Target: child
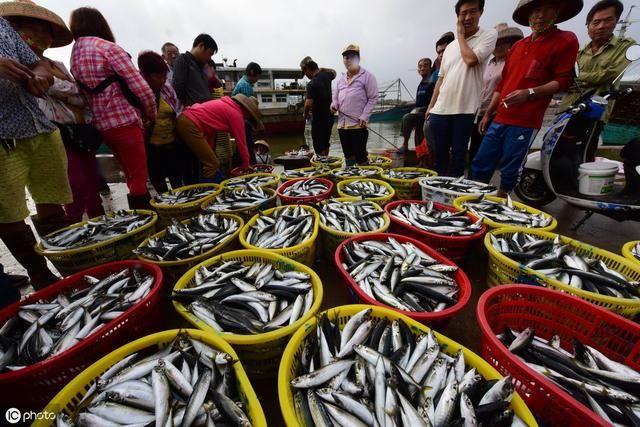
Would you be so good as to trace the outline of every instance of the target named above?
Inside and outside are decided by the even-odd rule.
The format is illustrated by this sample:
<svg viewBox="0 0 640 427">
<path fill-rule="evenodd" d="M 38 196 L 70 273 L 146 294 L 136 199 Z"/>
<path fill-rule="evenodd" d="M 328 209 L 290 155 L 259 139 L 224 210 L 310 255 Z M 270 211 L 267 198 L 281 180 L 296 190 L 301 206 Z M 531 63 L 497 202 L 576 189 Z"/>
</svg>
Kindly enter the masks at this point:
<svg viewBox="0 0 640 427">
<path fill-rule="evenodd" d="M 270 147 L 268 143 L 264 140 L 255 141 L 256 159 L 256 164 L 271 164 L 272 160 L 270 153 Z"/>
</svg>

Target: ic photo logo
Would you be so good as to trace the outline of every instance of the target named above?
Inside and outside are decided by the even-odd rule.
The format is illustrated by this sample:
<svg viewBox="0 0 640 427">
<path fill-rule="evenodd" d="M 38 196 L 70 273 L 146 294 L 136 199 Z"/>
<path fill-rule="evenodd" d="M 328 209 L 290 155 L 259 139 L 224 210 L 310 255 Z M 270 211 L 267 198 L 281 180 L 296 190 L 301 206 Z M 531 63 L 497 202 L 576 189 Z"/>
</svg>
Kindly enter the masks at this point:
<svg viewBox="0 0 640 427">
<path fill-rule="evenodd" d="M 23 412 L 16 408 L 8 408 L 5 413 L 5 417 L 6 421 L 10 424 L 25 423 L 30 423 L 36 420 L 55 420 L 56 416 L 56 413 L 47 411 L 36 412 L 34 411 L 27 411 Z"/>
<path fill-rule="evenodd" d="M 22 414 L 20 410 L 16 408 L 8 408 L 5 414 L 5 418 L 7 422 L 11 424 L 15 424 L 21 421 L 22 417 Z"/>
</svg>

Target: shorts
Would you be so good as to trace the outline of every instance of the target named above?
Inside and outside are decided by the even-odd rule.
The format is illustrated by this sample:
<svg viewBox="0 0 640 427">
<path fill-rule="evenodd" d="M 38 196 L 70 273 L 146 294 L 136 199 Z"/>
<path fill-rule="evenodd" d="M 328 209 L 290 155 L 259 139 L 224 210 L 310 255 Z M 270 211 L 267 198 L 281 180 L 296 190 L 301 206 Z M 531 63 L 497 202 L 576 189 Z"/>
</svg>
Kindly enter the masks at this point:
<svg viewBox="0 0 640 427">
<path fill-rule="evenodd" d="M 22 221 L 30 214 L 26 204 L 26 194 L 25 189 L 27 187 L 36 204 L 67 204 L 72 202 L 72 195 L 67 174 L 67 158 L 59 130 L 53 132 L 17 140 L 15 149 L 9 151 L 0 147 L 0 211 L 0 223 L 12 223 Z"/>
<path fill-rule="evenodd" d="M 345 159 L 355 159 L 356 163 L 361 164 L 367 164 L 368 162 L 367 142 L 368 138 L 368 129 L 364 128 L 353 128 L 351 129 L 339 129 L 338 131 Z"/>
</svg>

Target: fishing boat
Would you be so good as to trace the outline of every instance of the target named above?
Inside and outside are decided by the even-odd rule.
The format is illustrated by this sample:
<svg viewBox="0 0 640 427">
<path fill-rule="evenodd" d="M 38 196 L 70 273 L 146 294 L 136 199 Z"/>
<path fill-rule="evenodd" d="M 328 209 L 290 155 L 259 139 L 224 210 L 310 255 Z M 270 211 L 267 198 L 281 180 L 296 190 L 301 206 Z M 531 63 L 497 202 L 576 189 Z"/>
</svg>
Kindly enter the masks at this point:
<svg viewBox="0 0 640 427">
<path fill-rule="evenodd" d="M 404 115 L 412 111 L 415 107 L 415 100 L 400 78 L 392 82 L 388 84 L 382 84 L 379 88 L 379 98 L 370 119 L 371 122 L 383 122 L 400 121 Z M 406 91 L 413 100 L 413 102 L 406 101 L 402 99 L 402 87 Z M 389 95 L 396 95 L 390 97 Z"/>
<path fill-rule="evenodd" d="M 255 86 L 255 93 L 259 103 L 260 110 L 263 114 L 264 134 L 304 133 L 305 121 L 303 117 L 303 111 L 305 88 L 297 82 L 302 76 L 299 68 L 263 68 L 262 74 Z M 225 81 L 225 95 L 230 95 L 235 85 L 242 77 L 245 71 L 244 67 L 230 67 L 224 66 L 217 69 L 218 76 Z"/>
</svg>

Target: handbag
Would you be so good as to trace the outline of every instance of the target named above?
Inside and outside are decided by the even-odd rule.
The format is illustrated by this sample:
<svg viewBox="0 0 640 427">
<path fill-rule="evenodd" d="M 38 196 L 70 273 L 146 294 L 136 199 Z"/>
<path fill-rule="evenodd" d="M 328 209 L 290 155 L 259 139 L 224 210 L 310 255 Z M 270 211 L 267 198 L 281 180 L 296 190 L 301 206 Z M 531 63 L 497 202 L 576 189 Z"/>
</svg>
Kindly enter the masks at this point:
<svg viewBox="0 0 640 427">
<path fill-rule="evenodd" d="M 102 138 L 100 133 L 93 125 L 87 124 L 65 124 L 56 122 L 52 122 L 59 128 L 64 146 L 79 153 L 90 152 L 95 152 L 102 143 Z"/>
</svg>

